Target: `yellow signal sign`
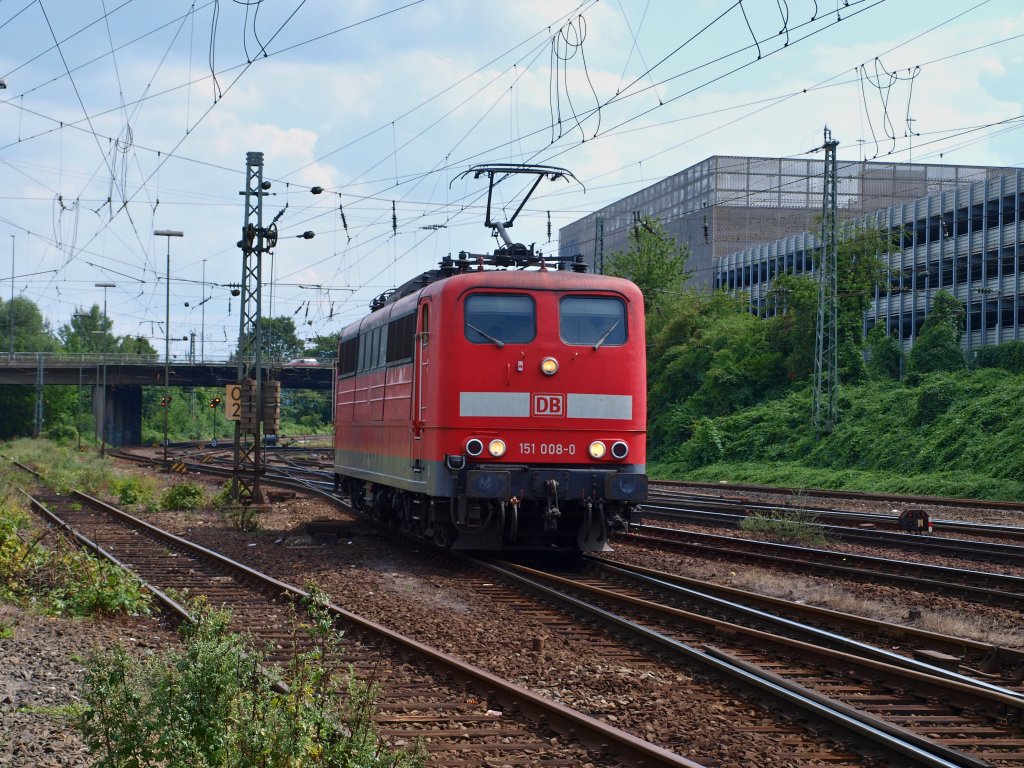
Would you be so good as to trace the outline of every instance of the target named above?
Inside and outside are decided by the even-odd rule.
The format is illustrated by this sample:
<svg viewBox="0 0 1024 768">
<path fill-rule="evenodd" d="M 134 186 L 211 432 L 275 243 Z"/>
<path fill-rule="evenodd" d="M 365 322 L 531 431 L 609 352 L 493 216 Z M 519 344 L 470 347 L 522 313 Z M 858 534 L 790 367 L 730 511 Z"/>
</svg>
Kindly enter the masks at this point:
<svg viewBox="0 0 1024 768">
<path fill-rule="evenodd" d="M 238 421 L 241 417 L 241 392 L 242 388 L 240 384 L 228 384 L 225 388 L 225 396 L 224 401 L 225 413 L 225 417 L 230 420 Z"/>
</svg>

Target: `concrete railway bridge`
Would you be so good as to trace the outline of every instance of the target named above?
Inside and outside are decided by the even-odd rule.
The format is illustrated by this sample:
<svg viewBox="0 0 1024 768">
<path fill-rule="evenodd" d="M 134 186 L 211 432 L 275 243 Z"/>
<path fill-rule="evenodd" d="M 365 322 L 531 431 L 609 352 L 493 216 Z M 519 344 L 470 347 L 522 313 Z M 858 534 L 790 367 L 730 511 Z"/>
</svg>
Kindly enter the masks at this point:
<svg viewBox="0 0 1024 768">
<path fill-rule="evenodd" d="M 90 353 L 17 353 L 0 356 L 0 384 L 35 387 L 37 402 L 41 403 L 43 386 L 56 385 L 91 387 L 92 410 L 97 435 L 104 434 L 107 444 L 128 445 L 141 443 L 142 405 L 142 387 L 163 387 L 166 373 L 170 387 L 183 388 L 223 386 L 237 382 L 238 369 L 236 360 L 208 361 L 171 361 L 169 365 L 153 356 L 141 358 L 137 355 Z M 289 365 L 285 359 L 262 363 L 264 376 L 281 382 L 282 389 L 333 391 L 334 360 L 314 363 L 304 361 L 299 365 Z M 42 412 L 37 404 L 37 426 Z"/>
</svg>

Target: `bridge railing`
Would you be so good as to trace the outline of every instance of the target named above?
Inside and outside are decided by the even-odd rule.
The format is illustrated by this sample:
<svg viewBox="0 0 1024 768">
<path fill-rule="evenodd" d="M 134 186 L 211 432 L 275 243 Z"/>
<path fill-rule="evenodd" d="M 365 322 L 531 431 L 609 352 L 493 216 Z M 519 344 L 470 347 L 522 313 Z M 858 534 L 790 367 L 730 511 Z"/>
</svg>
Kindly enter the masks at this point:
<svg viewBox="0 0 1024 768">
<path fill-rule="evenodd" d="M 128 353 L 72 352 L 20 352 L 0 354 L 0 366 L 35 367 L 41 362 L 45 366 L 88 367 L 102 365 L 164 365 L 164 359 L 161 355 Z M 291 367 L 321 368 L 334 368 L 335 359 L 319 359 L 314 363 L 304 361 L 290 366 L 291 358 L 262 359 L 261 364 L 264 368 L 277 369 Z M 171 365 L 211 365 L 216 366 L 237 365 L 237 358 L 226 356 L 216 357 L 206 356 L 202 360 L 172 356 Z M 251 357 L 247 362 L 254 363 Z"/>
</svg>

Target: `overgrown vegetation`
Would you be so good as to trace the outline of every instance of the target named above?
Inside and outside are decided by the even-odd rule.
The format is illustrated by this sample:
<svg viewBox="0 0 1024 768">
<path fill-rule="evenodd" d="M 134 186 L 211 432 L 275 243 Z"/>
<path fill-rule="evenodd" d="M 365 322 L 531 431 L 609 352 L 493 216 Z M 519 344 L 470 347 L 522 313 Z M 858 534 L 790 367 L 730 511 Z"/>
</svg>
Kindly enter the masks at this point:
<svg viewBox="0 0 1024 768">
<path fill-rule="evenodd" d="M 1024 377 L 1004 370 L 987 368 L 957 373 L 945 372 L 921 375 L 916 386 L 890 381 L 869 380 L 844 386 L 840 392 L 840 420 L 832 434 L 817 439 L 809 423 L 810 393 L 806 388 L 729 415 L 711 419 L 704 432 L 713 427 L 722 449 L 717 459 L 689 446 L 700 433 L 648 467 L 656 477 L 685 477 L 698 480 L 752 482 L 793 486 L 1002 499 L 1024 499 L 1024 414 L 1018 406 L 1024 396 Z"/>
<path fill-rule="evenodd" d="M 52 529 L 38 526 L 13 493 L 7 493 L 0 500 L 0 599 L 33 607 L 51 614 L 69 616 L 147 612 L 150 599 L 135 577 L 66 541 Z"/>
<path fill-rule="evenodd" d="M 378 687 L 357 679 L 352 671 L 340 674 L 329 666 L 329 659 L 340 650 L 341 636 L 334 628 L 323 595 L 314 591 L 306 605 L 308 620 L 302 628 L 312 642 L 310 650 L 300 650 L 294 637 L 291 658 L 284 672 L 264 667 L 264 652 L 250 638 L 228 631 L 229 614 L 195 604 L 196 623 L 182 629 L 183 647 L 138 660 L 121 648 L 96 653 L 88 663 L 84 692 L 85 706 L 76 723 L 100 768 L 179 766 L 219 768 L 356 768 L 371 767 L 409 768 L 426 765 L 425 749 L 389 752 L 379 741 L 372 723 Z M 288 682 L 288 694 L 279 695 L 271 687 L 282 678 Z"/>
<path fill-rule="evenodd" d="M 111 492 L 122 505 L 133 505 L 151 508 L 154 504 L 158 489 L 157 484 L 152 478 L 145 476 L 128 475 L 113 478 L 111 482 Z"/>
<path fill-rule="evenodd" d="M 116 476 L 110 464 L 95 454 L 74 451 L 68 446 L 57 445 L 45 440 L 20 439 L 4 444 L 3 454 L 34 469 L 41 474 L 43 483 L 60 493 L 66 493 L 73 488 L 92 494 L 107 490 Z M 26 478 L 22 475 L 17 482 L 24 482 Z"/>
<path fill-rule="evenodd" d="M 4 460 L 0 465 L 0 583 L 0 598 L 58 615 L 81 616 L 96 614 L 137 613 L 148 611 L 149 598 L 135 577 L 67 541 L 52 528 L 44 528 L 28 513 L 24 498 L 16 489 L 19 484 L 28 484 L 30 477 Z M 41 440 L 19 440 L 3 445 L 3 455 L 39 470 L 46 483 L 63 494 L 76 487 L 91 493 L 103 493 L 120 482 L 125 487 L 136 487 L 125 478 L 119 478 L 102 459 Z"/>
<path fill-rule="evenodd" d="M 862 320 L 876 286 L 890 279 L 879 256 L 890 247 L 885 233 L 863 228 L 842 227 L 839 249 L 839 421 L 832 433 L 818 436 L 811 426 L 817 287 L 813 274 L 776 274 L 763 317 L 756 317 L 746 296 L 712 295 L 680 289 L 678 247 L 656 227 L 657 238 L 634 237 L 630 248 L 647 251 L 610 260 L 611 271 L 630 277 L 639 274 L 655 297 L 648 325 L 648 470 L 652 477 L 763 483 L 802 487 L 843 488 L 986 498 L 1024 499 L 1024 415 L 1018 405 L 1024 395 L 1024 342 L 980 349 L 976 360 L 967 360 L 961 349 L 964 308 L 949 292 L 937 291 L 910 354 L 905 356 L 898 341 L 877 325 L 864 337 Z"/>
<path fill-rule="evenodd" d="M 744 518 L 740 525 L 740 529 L 762 538 L 780 543 L 819 547 L 827 543 L 827 538 L 815 513 L 807 508 L 806 498 L 799 490 L 794 496 L 790 504 L 784 507 L 778 507 L 768 513 L 757 512 Z"/>
<path fill-rule="evenodd" d="M 160 500 L 161 507 L 167 510 L 186 511 L 192 511 L 202 506 L 205 500 L 205 491 L 203 487 L 197 484 L 185 481 L 174 485 L 166 489 L 162 494 Z"/>
</svg>

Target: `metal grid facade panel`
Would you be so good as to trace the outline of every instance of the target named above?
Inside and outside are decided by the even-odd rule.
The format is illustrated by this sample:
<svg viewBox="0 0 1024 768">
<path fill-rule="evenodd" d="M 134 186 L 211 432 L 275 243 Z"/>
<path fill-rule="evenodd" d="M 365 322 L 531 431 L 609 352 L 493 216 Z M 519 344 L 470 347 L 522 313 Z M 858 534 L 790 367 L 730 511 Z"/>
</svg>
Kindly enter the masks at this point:
<svg viewBox="0 0 1024 768">
<path fill-rule="evenodd" d="M 629 248 L 629 233 L 636 215 L 656 217 L 675 240 L 690 247 L 691 286 L 710 291 L 714 288 L 721 257 L 814 228 L 822 206 L 823 160 L 808 158 L 770 158 L 716 155 L 648 186 L 559 229 L 559 254 L 565 256 L 581 254 L 595 271 L 600 261 L 597 251 L 599 225 L 604 256 Z M 839 160 L 837 167 L 837 205 L 841 218 L 865 214 L 936 194 L 947 194 L 968 183 L 997 177 L 1014 169 Z"/>
<path fill-rule="evenodd" d="M 951 169 L 936 175 L 934 194 L 852 218 L 852 222 L 898 233 L 898 247 L 880 256 L 887 267 L 888 282 L 876 290 L 872 306 L 865 315 L 865 331 L 880 322 L 909 349 L 929 312 L 934 292 L 941 289 L 954 294 L 964 306 L 966 328 L 962 343 L 968 354 L 975 347 L 1022 339 L 1021 237 L 1024 227 L 1024 171 L 1017 169 L 997 175 L 985 168 Z M 751 311 L 771 313 L 780 309 L 769 300 L 772 277 L 780 270 L 799 273 L 813 270 L 813 259 L 819 244 L 810 232 L 726 254 L 716 262 L 715 287 L 749 296 Z M 973 177 L 975 181 L 966 186 L 947 188 L 954 180 Z"/>
</svg>

